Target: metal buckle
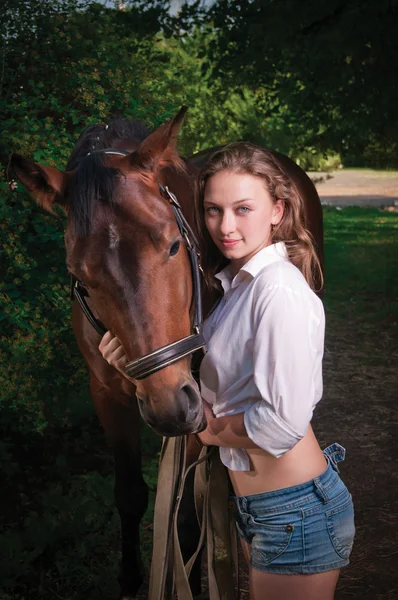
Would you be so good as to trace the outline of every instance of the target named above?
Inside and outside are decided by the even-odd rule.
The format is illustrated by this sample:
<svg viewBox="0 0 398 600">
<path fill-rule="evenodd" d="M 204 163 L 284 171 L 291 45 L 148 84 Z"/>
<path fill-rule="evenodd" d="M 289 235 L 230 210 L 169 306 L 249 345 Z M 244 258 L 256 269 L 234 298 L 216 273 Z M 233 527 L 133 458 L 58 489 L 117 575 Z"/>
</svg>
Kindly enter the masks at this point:
<svg viewBox="0 0 398 600">
<path fill-rule="evenodd" d="M 164 188 L 168 196 L 168 199 L 170 204 L 175 204 L 181 211 L 181 206 L 176 197 L 169 189 L 167 185 L 163 187 Z"/>
<path fill-rule="evenodd" d="M 189 237 L 187 232 L 184 229 L 183 234 L 183 236 L 186 242 L 188 248 L 190 251 L 193 247 L 192 243 Z"/>
</svg>

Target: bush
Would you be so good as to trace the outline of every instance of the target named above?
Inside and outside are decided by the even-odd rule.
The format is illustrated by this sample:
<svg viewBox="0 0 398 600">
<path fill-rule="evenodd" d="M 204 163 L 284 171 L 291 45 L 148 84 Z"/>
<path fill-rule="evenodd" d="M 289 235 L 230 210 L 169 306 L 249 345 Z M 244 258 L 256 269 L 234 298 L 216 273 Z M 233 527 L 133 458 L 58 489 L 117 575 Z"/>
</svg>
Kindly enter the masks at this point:
<svg viewBox="0 0 398 600">
<path fill-rule="evenodd" d="M 332 152 L 325 154 L 314 148 L 310 148 L 297 154 L 292 156 L 296 163 L 306 171 L 330 172 L 342 168 L 342 164 L 340 154 Z"/>
</svg>

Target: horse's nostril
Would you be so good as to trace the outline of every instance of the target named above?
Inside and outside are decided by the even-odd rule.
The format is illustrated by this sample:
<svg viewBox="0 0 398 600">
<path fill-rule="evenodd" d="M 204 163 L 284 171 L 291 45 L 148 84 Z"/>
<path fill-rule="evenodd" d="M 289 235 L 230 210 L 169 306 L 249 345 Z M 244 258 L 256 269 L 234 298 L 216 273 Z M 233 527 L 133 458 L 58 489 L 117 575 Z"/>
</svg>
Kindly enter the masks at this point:
<svg viewBox="0 0 398 600">
<path fill-rule="evenodd" d="M 189 422 L 196 419 L 201 408 L 200 396 L 196 387 L 189 383 L 187 383 L 181 388 L 181 392 L 185 395 L 187 399 L 187 403 L 186 420 Z"/>
</svg>

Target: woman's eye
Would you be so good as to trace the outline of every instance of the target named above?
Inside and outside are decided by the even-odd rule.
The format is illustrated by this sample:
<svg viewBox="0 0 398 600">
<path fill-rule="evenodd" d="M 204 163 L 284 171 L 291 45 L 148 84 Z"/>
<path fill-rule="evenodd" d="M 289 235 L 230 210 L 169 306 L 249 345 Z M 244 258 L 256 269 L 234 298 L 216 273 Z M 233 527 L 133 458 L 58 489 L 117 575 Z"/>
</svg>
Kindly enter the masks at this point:
<svg viewBox="0 0 398 600">
<path fill-rule="evenodd" d="M 242 213 L 246 213 L 250 211 L 250 208 L 245 206 L 242 206 L 238 208 L 238 211 Z"/>
<path fill-rule="evenodd" d="M 169 254 L 170 256 L 174 256 L 178 253 L 180 246 L 180 241 L 177 241 L 173 243 L 170 249 Z"/>
<path fill-rule="evenodd" d="M 218 214 L 220 211 L 221 210 L 217 207 L 213 206 L 206 208 L 206 212 L 209 214 Z"/>
</svg>

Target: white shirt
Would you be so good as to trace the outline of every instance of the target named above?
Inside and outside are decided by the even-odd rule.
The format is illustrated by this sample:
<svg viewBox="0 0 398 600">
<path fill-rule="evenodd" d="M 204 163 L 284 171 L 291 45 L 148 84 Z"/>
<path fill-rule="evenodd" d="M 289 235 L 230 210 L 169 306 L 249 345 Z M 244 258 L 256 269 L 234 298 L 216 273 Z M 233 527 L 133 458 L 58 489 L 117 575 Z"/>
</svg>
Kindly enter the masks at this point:
<svg viewBox="0 0 398 600">
<path fill-rule="evenodd" d="M 285 244 L 280 242 L 262 249 L 243 266 L 234 278 L 229 265 L 216 276 L 221 282 L 225 294 L 204 324 L 204 336 L 207 342 L 207 351 L 200 367 L 201 395 L 211 405 L 216 418 L 244 412 L 244 423 L 249 437 L 257 445 L 276 457 L 280 457 L 294 446 L 306 433 L 315 406 L 322 396 L 322 364 L 325 322 L 322 302 L 310 288 L 301 272 L 288 260 Z M 231 470 L 250 471 L 250 462 L 246 449 L 220 447 L 221 461 Z"/>
</svg>

